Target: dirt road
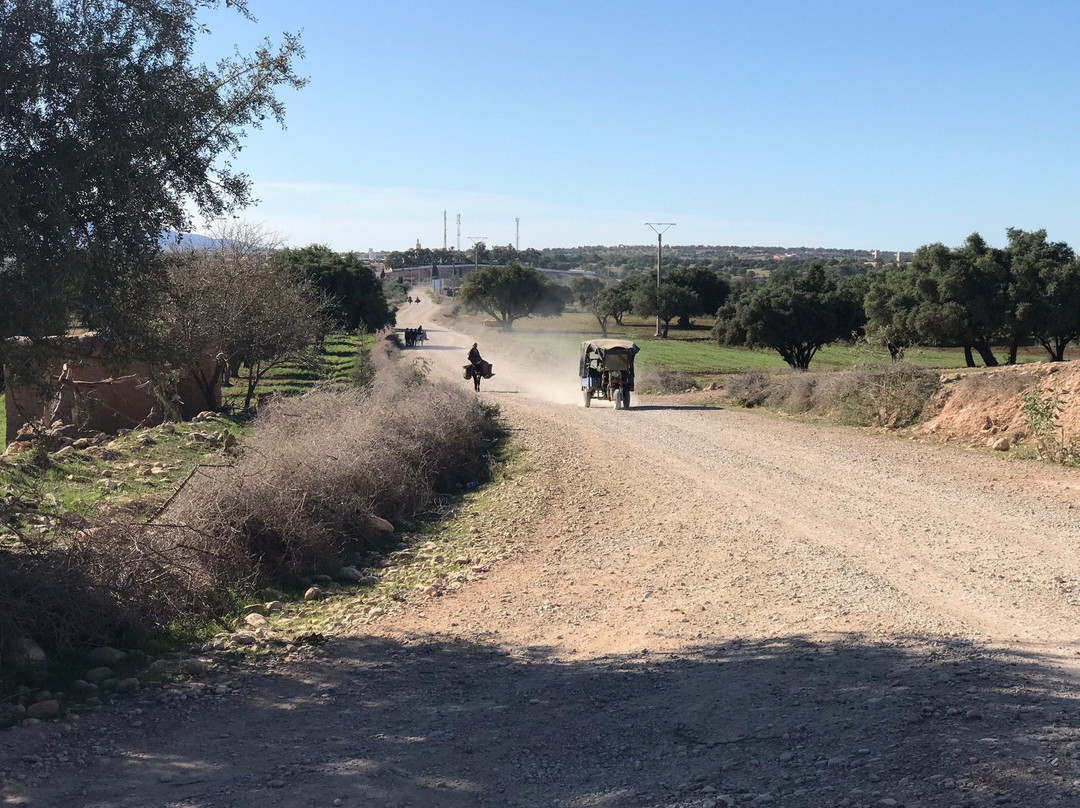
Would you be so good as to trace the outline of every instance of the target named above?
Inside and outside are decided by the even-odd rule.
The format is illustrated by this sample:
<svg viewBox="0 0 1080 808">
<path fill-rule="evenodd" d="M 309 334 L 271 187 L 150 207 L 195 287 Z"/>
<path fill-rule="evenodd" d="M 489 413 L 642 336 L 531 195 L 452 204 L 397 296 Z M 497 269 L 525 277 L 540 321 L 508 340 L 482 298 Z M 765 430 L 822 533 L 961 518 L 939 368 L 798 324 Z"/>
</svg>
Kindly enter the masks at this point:
<svg viewBox="0 0 1080 808">
<path fill-rule="evenodd" d="M 520 518 L 475 517 L 478 532 L 502 538 L 507 549 L 458 590 L 364 624 L 308 659 L 230 675 L 185 698 L 148 692 L 76 721 L 21 726 L 0 735 L 0 794 L 9 804 L 93 806 L 664 806 L 1080 806 L 1080 706 L 1075 698 L 1080 600 L 1077 517 L 1080 477 L 1063 469 L 862 431 L 809 425 L 758 413 L 698 408 L 639 397 L 630 411 L 581 407 L 574 357 L 535 357 L 490 333 L 475 336 L 496 373 L 479 395 L 498 406 L 526 452 L 531 471 L 494 491 Z M 458 380 L 471 337 L 448 330 L 427 301 L 401 312 L 400 327 L 423 324 L 431 340 L 410 354 Z"/>
</svg>

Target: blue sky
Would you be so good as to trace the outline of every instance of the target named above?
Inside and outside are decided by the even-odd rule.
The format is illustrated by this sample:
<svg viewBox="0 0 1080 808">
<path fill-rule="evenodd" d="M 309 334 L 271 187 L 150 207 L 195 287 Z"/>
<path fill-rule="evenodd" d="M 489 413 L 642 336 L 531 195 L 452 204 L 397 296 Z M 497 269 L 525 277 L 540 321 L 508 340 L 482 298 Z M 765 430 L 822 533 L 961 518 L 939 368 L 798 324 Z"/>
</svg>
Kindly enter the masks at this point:
<svg viewBox="0 0 1080 808">
<path fill-rule="evenodd" d="M 657 2 L 382 2 L 249 0 L 257 25 L 224 8 L 204 18 L 212 33 L 202 39 L 199 56 L 207 61 L 286 31 L 300 31 L 307 54 L 299 69 L 311 82 L 300 92 L 286 91 L 287 131 L 271 126 L 250 135 L 236 165 L 251 176 L 260 205 L 243 214 L 298 246 L 318 241 L 341 251 L 444 246 L 443 211 L 447 211 L 447 244 L 457 246 L 456 214 L 461 214 L 461 247 L 470 246 L 469 236 L 486 236 L 489 244 L 513 244 L 520 217 L 520 248 L 656 242 L 646 221 L 675 222 L 664 243 L 839 247 L 906 251 L 937 240 L 955 246 L 974 230 L 999 246 L 1008 227 L 1039 229 L 1080 249 L 1080 47 L 1080 3 L 839 1 Z"/>
</svg>

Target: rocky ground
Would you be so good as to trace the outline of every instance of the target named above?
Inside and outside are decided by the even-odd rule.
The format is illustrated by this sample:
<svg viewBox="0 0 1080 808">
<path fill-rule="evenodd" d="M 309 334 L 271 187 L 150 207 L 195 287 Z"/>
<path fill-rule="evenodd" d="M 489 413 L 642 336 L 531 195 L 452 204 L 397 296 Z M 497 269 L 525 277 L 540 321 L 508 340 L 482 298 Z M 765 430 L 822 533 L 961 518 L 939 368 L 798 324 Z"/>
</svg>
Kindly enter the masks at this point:
<svg viewBox="0 0 1080 808">
<path fill-rule="evenodd" d="M 490 336 L 480 346 L 497 371 L 480 395 L 500 407 L 522 451 L 507 477 L 468 505 L 452 553 L 467 555 L 460 572 L 384 609 L 339 597 L 325 643 L 317 633 L 260 665 L 233 665 L 211 652 L 163 686 L 138 685 L 98 707 L 0 732 L 0 797 L 5 804 L 35 806 L 473 806 L 1022 806 L 1080 806 L 1080 705 L 1076 698 L 1080 564 L 1076 551 L 1080 480 L 1073 471 L 982 450 L 659 399 L 638 399 L 631 411 L 581 407 L 572 364 L 549 375 Z M 436 373 L 458 374 L 471 338 L 448 330 L 425 302 L 398 325 L 423 324 L 432 339 L 414 352 Z"/>
</svg>

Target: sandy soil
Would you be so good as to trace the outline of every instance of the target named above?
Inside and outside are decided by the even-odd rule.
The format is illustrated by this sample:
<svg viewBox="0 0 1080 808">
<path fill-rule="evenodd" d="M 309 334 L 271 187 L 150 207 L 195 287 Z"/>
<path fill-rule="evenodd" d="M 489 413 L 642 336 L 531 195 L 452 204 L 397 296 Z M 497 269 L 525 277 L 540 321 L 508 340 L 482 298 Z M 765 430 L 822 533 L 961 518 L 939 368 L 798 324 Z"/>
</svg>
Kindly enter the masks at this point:
<svg viewBox="0 0 1080 808">
<path fill-rule="evenodd" d="M 484 330 L 472 337 L 450 331 L 427 301 L 401 313 L 399 326 L 423 324 L 432 339 L 411 354 L 459 381 L 467 347 L 475 337 L 496 373 L 479 395 L 498 406 L 535 466 L 532 478 L 499 484 L 498 496 L 520 505 L 520 520 L 477 519 L 478 531 L 503 537 L 508 551 L 460 590 L 358 626 L 304 659 L 238 673 L 171 695 L 146 691 L 90 716 L 12 729 L 0 735 L 0 796 L 5 804 L 43 806 L 534 806 L 1080 806 L 1080 705 L 1076 701 L 1080 478 L 1072 471 L 951 445 L 638 397 L 630 411 L 581 404 L 574 357 L 532 357 Z"/>
</svg>

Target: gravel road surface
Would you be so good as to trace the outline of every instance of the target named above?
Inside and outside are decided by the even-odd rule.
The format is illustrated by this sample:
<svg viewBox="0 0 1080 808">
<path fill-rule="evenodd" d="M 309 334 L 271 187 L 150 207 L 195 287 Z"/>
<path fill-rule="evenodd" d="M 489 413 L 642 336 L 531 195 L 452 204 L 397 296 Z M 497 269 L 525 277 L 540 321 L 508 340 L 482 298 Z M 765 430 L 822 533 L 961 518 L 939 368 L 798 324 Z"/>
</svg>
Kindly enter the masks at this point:
<svg viewBox="0 0 1080 808">
<path fill-rule="evenodd" d="M 505 550 L 458 590 L 364 622 L 297 658 L 159 691 L 147 689 L 95 713 L 0 732 L 0 803 L 46 806 L 492 806 L 1080 806 L 1080 704 L 1076 699 L 1080 565 L 1077 523 L 1080 477 L 1068 470 L 879 433 L 809 424 L 761 413 L 675 405 L 640 396 L 629 411 L 582 406 L 574 357 L 539 357 L 494 333 L 458 334 L 427 300 L 400 313 L 399 327 L 423 324 L 430 340 L 409 355 L 460 381 L 467 348 L 475 340 L 496 371 L 479 395 L 498 406 L 530 463 L 527 475 L 498 483 L 496 494 L 518 517 L 475 516 L 478 533 L 503 540 Z"/>
</svg>

